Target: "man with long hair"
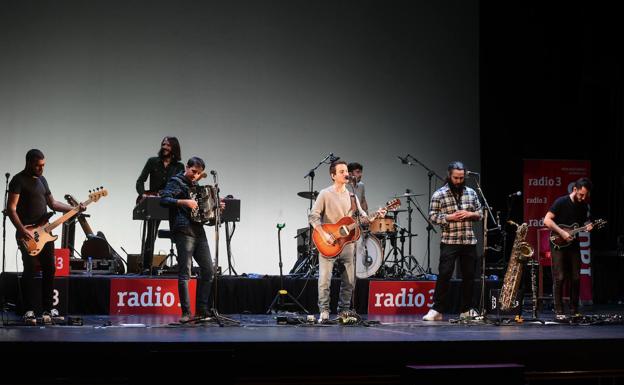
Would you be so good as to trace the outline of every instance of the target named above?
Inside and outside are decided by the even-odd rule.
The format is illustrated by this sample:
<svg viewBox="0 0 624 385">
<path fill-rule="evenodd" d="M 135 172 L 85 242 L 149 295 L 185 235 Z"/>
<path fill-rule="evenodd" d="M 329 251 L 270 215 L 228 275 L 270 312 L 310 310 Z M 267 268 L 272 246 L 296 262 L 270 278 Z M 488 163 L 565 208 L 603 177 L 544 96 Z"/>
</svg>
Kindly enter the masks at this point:
<svg viewBox="0 0 624 385">
<path fill-rule="evenodd" d="M 462 275 L 460 318 L 467 318 L 477 316 L 477 312 L 472 308 L 475 265 L 477 254 L 476 246 L 477 240 L 473 230 L 473 222 L 481 220 L 483 216 L 481 204 L 475 191 L 465 185 L 465 168 L 462 162 L 455 161 L 448 164 L 447 183 L 435 191 L 431 198 L 429 216 L 431 222 L 440 226 L 442 230 L 440 249 L 439 272 L 434 293 L 432 309 L 422 318 L 426 321 L 443 321 L 443 313 L 448 304 L 448 294 L 450 287 L 450 281 L 454 268 L 456 259 L 459 258 Z"/>
<path fill-rule="evenodd" d="M 159 195 L 159 191 L 165 187 L 168 180 L 173 176 L 184 171 L 184 166 L 181 160 L 181 151 L 179 142 L 177 138 L 172 136 L 167 136 L 162 139 L 160 149 L 156 157 L 150 157 L 147 161 L 136 182 L 136 190 L 139 195 L 139 200 L 148 196 L 155 196 Z M 143 274 L 151 274 L 154 248 L 160 221 L 154 220 L 147 220 L 147 225 L 146 238 L 142 248 L 143 252 L 142 258 Z M 149 190 L 145 190 L 145 183 L 149 176 Z"/>
</svg>

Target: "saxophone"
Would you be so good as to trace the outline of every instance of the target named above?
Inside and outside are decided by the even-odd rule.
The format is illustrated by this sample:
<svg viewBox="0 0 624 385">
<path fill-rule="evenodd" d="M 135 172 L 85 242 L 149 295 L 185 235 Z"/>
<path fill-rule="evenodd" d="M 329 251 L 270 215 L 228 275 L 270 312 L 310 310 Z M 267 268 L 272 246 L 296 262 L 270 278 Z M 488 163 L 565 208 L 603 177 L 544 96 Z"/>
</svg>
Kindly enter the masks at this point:
<svg viewBox="0 0 624 385">
<path fill-rule="evenodd" d="M 503 286 L 501 290 L 499 299 L 500 309 L 504 311 L 511 309 L 516 298 L 523 272 L 524 266 L 528 259 L 532 257 L 534 250 L 525 239 L 529 226 L 525 223 L 519 225 L 512 221 L 507 222 L 517 227 L 516 235 L 511 253 L 507 270 L 504 279 Z"/>
</svg>

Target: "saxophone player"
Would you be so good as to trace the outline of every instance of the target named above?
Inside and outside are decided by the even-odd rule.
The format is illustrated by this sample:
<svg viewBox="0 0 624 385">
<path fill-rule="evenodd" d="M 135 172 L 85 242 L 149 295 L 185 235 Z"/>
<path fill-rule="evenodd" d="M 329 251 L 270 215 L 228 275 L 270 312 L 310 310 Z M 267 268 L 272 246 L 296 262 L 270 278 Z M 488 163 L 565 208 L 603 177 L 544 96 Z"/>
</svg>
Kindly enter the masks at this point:
<svg viewBox="0 0 624 385">
<path fill-rule="evenodd" d="M 472 302 L 475 267 L 475 263 L 477 255 L 476 245 L 477 241 L 472 228 L 473 222 L 481 220 L 483 216 L 481 204 L 475 191 L 465 185 L 465 168 L 462 162 L 454 161 L 449 164 L 447 170 L 447 183 L 442 187 L 434 192 L 431 198 L 429 216 L 431 222 L 440 226 L 442 230 L 440 249 L 439 271 L 434 294 L 434 304 L 427 314 L 423 317 L 423 321 L 439 321 L 443 319 L 442 313 L 447 305 L 451 279 L 456 259 L 459 258 L 462 272 L 462 282 L 461 286 L 462 294 L 460 318 L 467 318 L 479 315 L 473 308 L 473 300 Z"/>
</svg>

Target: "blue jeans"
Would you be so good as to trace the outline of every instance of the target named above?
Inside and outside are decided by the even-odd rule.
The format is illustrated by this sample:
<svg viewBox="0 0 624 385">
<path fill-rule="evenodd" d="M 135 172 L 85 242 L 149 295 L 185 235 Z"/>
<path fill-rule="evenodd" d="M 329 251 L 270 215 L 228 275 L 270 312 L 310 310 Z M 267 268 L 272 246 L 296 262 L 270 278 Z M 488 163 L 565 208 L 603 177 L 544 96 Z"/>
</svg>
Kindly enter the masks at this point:
<svg viewBox="0 0 624 385">
<path fill-rule="evenodd" d="M 181 306 L 182 314 L 191 314 L 190 302 L 188 284 L 191 275 L 192 257 L 197 262 L 200 268 L 196 293 L 197 297 L 197 313 L 207 313 L 209 306 L 209 300 L 213 275 L 213 266 L 209 247 L 205 236 L 195 237 L 179 233 L 175 233 L 174 237 L 178 253 L 177 259 L 179 268 L 178 279 L 178 292 Z"/>
<path fill-rule="evenodd" d="M 342 262 L 345 268 L 341 275 L 341 282 L 338 306 L 338 312 L 352 309 L 350 305 L 352 293 L 355 285 L 354 256 L 355 243 L 350 243 L 344 247 L 343 251 L 337 256 L 333 258 L 327 258 L 319 256 L 318 300 L 319 312 L 330 311 L 330 289 L 332 274 L 334 264 L 338 259 Z"/>
</svg>

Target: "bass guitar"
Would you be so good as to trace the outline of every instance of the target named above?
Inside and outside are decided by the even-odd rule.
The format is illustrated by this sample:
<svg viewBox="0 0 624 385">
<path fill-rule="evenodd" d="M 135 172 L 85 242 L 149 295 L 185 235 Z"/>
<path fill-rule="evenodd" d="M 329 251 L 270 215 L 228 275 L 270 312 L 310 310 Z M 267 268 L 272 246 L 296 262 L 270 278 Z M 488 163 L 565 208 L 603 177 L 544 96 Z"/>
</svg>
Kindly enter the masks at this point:
<svg viewBox="0 0 624 385">
<path fill-rule="evenodd" d="M 550 236 L 550 241 L 554 249 L 558 250 L 566 247 L 570 245 L 574 240 L 568 241 L 566 240 L 557 233 L 552 230 Z M 590 224 L 580 227 L 576 223 L 572 225 L 560 225 L 558 226 L 564 230 L 574 238 L 575 238 L 578 233 L 586 231 Z M 607 220 L 599 219 L 592 223 L 593 229 L 597 229 L 602 227 L 607 224 Z"/>
<path fill-rule="evenodd" d="M 20 241 L 31 257 L 39 254 L 45 245 L 46 243 L 55 241 L 58 237 L 52 234 L 52 230 L 65 222 L 80 212 L 80 208 L 77 206 L 72 209 L 53 222 L 49 223 L 49 219 L 54 213 L 52 212 L 45 215 L 38 224 L 24 226 L 33 233 L 33 238 L 29 239 L 20 239 Z M 89 194 L 89 199 L 82 204 L 86 206 L 93 202 L 97 202 L 99 199 L 108 195 L 107 190 L 100 187 Z"/>
<path fill-rule="evenodd" d="M 327 233 L 332 235 L 335 240 L 332 244 L 327 243 L 317 227 L 315 228 L 312 235 L 313 241 L 321 255 L 327 258 L 331 258 L 341 253 L 345 246 L 350 243 L 357 241 L 359 239 L 361 231 L 355 220 L 351 217 L 344 217 L 334 224 L 322 224 L 321 227 Z M 383 209 L 388 210 L 399 208 L 401 203 L 399 199 L 393 199 L 387 203 Z M 371 221 L 381 216 L 378 211 L 372 218 L 369 218 Z"/>
</svg>

